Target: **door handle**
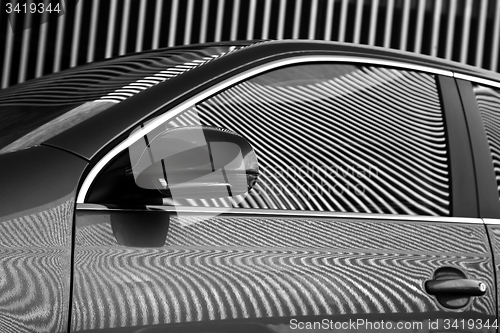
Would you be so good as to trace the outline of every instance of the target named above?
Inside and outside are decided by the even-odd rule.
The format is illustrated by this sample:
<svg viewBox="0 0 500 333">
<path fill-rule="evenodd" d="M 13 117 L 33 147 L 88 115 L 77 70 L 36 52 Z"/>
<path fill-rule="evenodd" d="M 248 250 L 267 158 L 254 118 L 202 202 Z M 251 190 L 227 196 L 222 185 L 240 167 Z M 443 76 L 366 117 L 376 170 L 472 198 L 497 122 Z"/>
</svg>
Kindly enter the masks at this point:
<svg viewBox="0 0 500 333">
<path fill-rule="evenodd" d="M 434 272 L 434 276 L 425 282 L 422 287 L 428 294 L 433 295 L 438 303 L 445 308 L 453 309 L 457 309 L 465 307 L 469 304 L 475 296 L 482 296 L 486 294 L 488 288 L 486 283 L 482 281 L 467 278 L 466 274 L 460 269 L 453 267 L 441 267 Z"/>
<path fill-rule="evenodd" d="M 442 294 L 440 295 L 449 294 L 468 296 L 481 296 L 485 294 L 487 289 L 486 284 L 480 281 L 468 279 L 451 279 L 449 280 L 430 280 L 425 283 L 425 288 L 427 292 L 432 295 Z"/>
</svg>

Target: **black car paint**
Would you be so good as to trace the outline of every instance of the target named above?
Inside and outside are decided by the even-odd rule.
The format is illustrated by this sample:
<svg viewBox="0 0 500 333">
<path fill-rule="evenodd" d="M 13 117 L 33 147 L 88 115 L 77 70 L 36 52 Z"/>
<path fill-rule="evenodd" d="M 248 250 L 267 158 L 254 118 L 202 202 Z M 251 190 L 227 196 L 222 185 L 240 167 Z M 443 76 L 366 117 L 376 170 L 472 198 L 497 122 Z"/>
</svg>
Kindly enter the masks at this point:
<svg viewBox="0 0 500 333">
<path fill-rule="evenodd" d="M 483 218 L 500 218 L 500 206 L 498 200 L 498 190 L 496 186 L 495 174 L 492 167 L 492 161 L 491 154 L 488 148 L 488 143 L 485 130 L 480 114 L 474 93 L 471 82 L 459 79 L 455 81 L 459 90 L 467 121 L 468 131 L 470 138 L 471 146 L 474 152 L 473 156 L 477 190 L 478 195 L 477 199 L 479 211 L 479 216 Z M 500 228 L 496 225 L 487 225 L 486 229 L 491 246 L 491 250 L 493 254 L 493 259 L 495 277 L 497 282 L 496 286 L 497 296 L 497 314 L 500 307 L 500 296 L 498 292 L 500 289 Z"/>
<path fill-rule="evenodd" d="M 0 174 L 0 198 L 9 202 L 0 206 L 0 214 L 1 220 L 7 220 L 53 208 L 53 206 L 72 199 L 75 195 L 80 178 L 88 163 L 83 159 L 56 148 L 44 146 L 39 146 L 7 154 L 0 155 L 0 164 L 2 168 Z"/>
<path fill-rule="evenodd" d="M 448 319 L 455 316 L 468 319 L 494 320 L 496 315 L 495 294 L 490 251 L 483 225 L 414 221 L 378 219 L 291 217 L 248 215 L 224 215 L 199 222 L 196 216 L 179 216 L 163 213 L 170 223 L 167 239 L 163 247 L 130 249 L 117 243 L 112 225 L 120 212 L 94 212 L 81 209 L 76 214 L 75 260 L 72 331 L 83 331 L 102 328 L 135 327 L 146 330 L 151 324 L 185 324 L 185 332 L 189 331 L 189 322 L 204 322 L 207 326 L 237 320 L 262 323 L 278 332 L 285 332 L 292 318 L 300 321 L 329 319 L 334 320 L 373 318 L 379 321 L 412 321 L 416 316 L 425 320 Z M 433 296 L 426 294 L 423 282 L 432 278 L 437 267 L 457 267 L 469 278 L 484 281 L 489 289 L 485 297 L 474 297 L 466 308 L 455 311 L 443 309 Z M 135 212 L 145 216 L 159 212 Z"/>
<path fill-rule="evenodd" d="M 462 104 L 461 105 L 460 96 L 455 84 L 454 79 L 449 77 L 439 76 L 438 79 L 442 99 L 441 103 L 443 108 L 446 122 L 449 147 L 450 171 L 451 177 L 452 216 L 465 216 L 474 217 L 478 216 L 476 185 L 476 181 L 474 173 L 473 158 L 468 136 L 463 134 L 468 132 Z"/>
<path fill-rule="evenodd" d="M 496 183 L 491 160 L 491 154 L 488 148 L 488 143 L 483 123 L 481 119 L 479 110 L 477 105 L 476 98 L 472 89 L 472 85 L 469 81 L 461 80 L 456 80 L 465 114 L 466 117 L 471 146 L 474 152 L 474 164 L 477 186 L 478 198 L 479 216 L 484 218 L 495 217 L 500 217 L 500 207 L 498 204 Z"/>
<path fill-rule="evenodd" d="M 54 148 L 41 146 L 8 154 L 0 155 L 0 196 L 2 203 L 0 207 L 0 306 L 0 332 L 10 331 L 23 332 L 66 332 L 68 327 L 72 276 L 73 224 L 76 191 L 79 180 L 88 163 L 83 159 Z"/>
</svg>

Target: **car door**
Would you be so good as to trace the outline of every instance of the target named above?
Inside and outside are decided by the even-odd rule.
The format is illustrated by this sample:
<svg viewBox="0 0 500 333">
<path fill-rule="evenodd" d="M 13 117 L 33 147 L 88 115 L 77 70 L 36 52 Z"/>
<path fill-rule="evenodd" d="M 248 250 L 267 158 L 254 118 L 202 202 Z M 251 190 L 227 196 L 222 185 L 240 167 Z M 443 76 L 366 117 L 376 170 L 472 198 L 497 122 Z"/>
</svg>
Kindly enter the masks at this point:
<svg viewBox="0 0 500 333">
<path fill-rule="evenodd" d="M 474 161 L 478 179 L 479 211 L 486 224 L 492 247 L 494 258 L 497 288 L 499 283 L 500 241 L 500 213 L 499 181 L 500 163 L 499 156 L 500 100 L 500 83 L 466 75 L 458 74 L 457 84 L 459 88 L 464 106 L 471 135 L 471 141 L 474 151 Z"/>
<path fill-rule="evenodd" d="M 390 61 L 371 66 L 369 60 L 306 56 L 293 57 L 256 67 L 227 82 L 209 88 L 187 102 L 142 123 L 97 166 L 80 190 L 76 219 L 71 331 L 115 329 L 121 332 L 215 332 L 370 331 L 374 330 L 419 331 L 454 330 L 465 332 L 496 330 L 495 284 L 492 257 L 484 225 L 478 214 L 474 166 L 460 97 L 451 72 Z M 230 162 L 215 168 L 217 155 L 227 153 L 230 149 L 211 150 L 207 129 L 228 133 L 218 147 L 229 147 L 235 137 L 245 138 L 257 157 L 257 161 L 237 152 L 240 168 L 259 171 L 246 193 L 232 194 L 237 185 L 226 175 Z M 201 158 L 208 153 L 212 167 L 210 180 L 187 177 L 194 164 L 174 166 L 172 155 L 190 163 Z M 227 187 L 225 194 L 209 195 L 220 183 Z M 182 149 L 182 141 L 197 142 L 194 148 Z M 152 182 L 148 185 L 139 180 L 146 173 Z M 199 145 L 198 135 L 207 142 Z M 181 138 L 172 133 L 187 133 Z"/>
</svg>

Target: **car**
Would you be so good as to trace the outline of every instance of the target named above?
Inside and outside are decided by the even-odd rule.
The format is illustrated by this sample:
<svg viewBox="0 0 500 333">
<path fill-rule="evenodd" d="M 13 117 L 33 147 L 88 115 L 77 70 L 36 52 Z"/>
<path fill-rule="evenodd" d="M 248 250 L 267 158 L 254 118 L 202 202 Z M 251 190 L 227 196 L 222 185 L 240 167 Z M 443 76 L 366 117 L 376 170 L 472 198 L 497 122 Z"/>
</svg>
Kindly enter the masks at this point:
<svg viewBox="0 0 500 333">
<path fill-rule="evenodd" d="M 360 331 L 427 331 L 496 332 L 498 327 L 500 240 L 500 74 L 434 58 L 380 48 L 332 42 L 296 40 L 213 43 L 160 49 L 104 60 L 41 77 L 0 91 L 0 332 L 233 332 Z"/>
</svg>

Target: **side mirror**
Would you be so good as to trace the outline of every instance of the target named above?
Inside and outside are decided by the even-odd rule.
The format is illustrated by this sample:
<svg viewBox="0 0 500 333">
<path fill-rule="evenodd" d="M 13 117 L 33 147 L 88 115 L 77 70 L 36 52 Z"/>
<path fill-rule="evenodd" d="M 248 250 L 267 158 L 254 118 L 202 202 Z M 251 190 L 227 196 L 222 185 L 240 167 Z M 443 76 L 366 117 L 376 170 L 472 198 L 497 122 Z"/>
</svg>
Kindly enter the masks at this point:
<svg viewBox="0 0 500 333">
<path fill-rule="evenodd" d="M 259 169 L 256 153 L 248 141 L 237 133 L 226 129 L 204 126 L 189 126 L 169 129 L 158 133 L 151 133 L 129 148 L 129 153 L 132 169 L 125 171 L 128 175 L 133 177 L 137 186 L 146 189 L 158 191 L 158 197 L 168 199 L 205 199 L 230 197 L 234 200 L 239 196 L 244 196 L 254 185 L 258 179 Z"/>
</svg>

